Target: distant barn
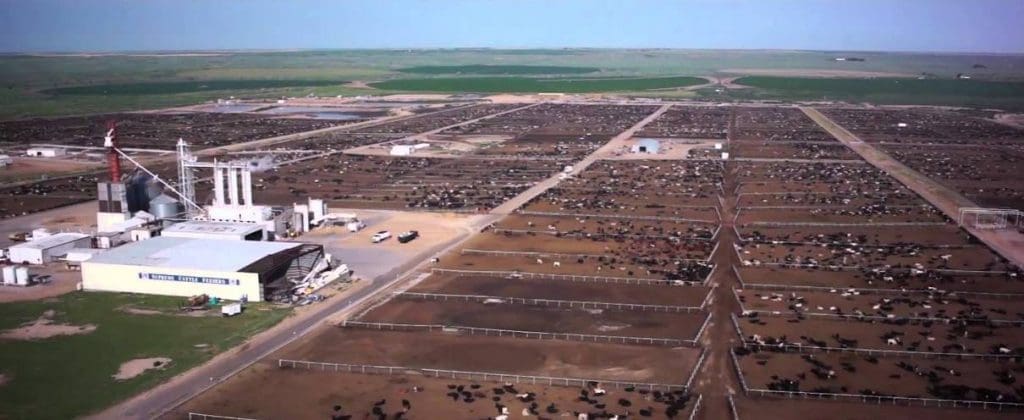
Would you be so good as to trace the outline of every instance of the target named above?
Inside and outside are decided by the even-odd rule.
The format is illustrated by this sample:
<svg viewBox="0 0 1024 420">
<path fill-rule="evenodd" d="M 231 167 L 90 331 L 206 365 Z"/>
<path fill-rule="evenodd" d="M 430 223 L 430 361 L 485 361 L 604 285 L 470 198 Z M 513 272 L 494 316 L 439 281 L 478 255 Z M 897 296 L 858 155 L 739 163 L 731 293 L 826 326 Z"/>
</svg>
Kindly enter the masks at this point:
<svg viewBox="0 0 1024 420">
<path fill-rule="evenodd" d="M 660 147 L 660 142 L 656 140 L 652 139 L 642 139 L 632 146 L 631 151 L 633 153 L 644 153 L 655 154 L 659 153 Z"/>
</svg>

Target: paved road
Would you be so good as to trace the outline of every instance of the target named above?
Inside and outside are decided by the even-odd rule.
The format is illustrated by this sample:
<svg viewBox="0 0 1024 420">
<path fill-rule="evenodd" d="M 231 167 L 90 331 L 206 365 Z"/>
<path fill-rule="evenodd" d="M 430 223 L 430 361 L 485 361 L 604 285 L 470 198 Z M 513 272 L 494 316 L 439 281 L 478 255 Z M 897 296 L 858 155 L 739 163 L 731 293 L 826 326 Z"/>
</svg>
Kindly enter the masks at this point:
<svg viewBox="0 0 1024 420">
<path fill-rule="evenodd" d="M 859 138 L 815 109 L 807 107 L 799 107 L 802 111 L 823 128 L 870 163 L 887 173 L 935 206 L 953 220 L 958 220 L 960 207 L 980 207 L 957 192 L 938 183 L 926 176 L 904 165 L 892 157 Z M 963 226 L 968 231 L 1005 258 L 1019 267 L 1024 267 L 1024 235 L 1014 230 L 982 230 L 967 226 Z"/>
</svg>

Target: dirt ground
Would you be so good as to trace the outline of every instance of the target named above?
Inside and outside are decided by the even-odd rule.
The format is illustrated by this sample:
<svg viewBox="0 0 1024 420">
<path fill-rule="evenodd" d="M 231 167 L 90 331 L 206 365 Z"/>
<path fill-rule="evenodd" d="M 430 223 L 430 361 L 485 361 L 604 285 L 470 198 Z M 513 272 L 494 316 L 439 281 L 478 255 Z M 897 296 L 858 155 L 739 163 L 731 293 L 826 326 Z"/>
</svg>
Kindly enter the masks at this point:
<svg viewBox="0 0 1024 420">
<path fill-rule="evenodd" d="M 134 359 L 124 363 L 120 367 L 117 373 L 113 375 L 114 379 L 124 381 L 143 374 L 148 370 L 155 369 L 162 369 L 168 365 L 173 360 L 165 357 L 154 357 L 152 358 L 144 358 Z"/>
<path fill-rule="evenodd" d="M 910 317 L 944 319 L 980 319 L 985 318 L 993 320 L 1016 321 L 1024 321 L 1024 314 L 1021 310 L 1022 304 L 1015 299 L 986 298 L 975 296 L 958 296 L 954 293 L 929 295 L 925 294 L 883 295 L 847 289 L 832 289 L 835 291 L 807 292 L 778 292 L 751 290 L 737 290 L 738 295 L 746 310 L 783 314 L 797 312 L 805 314 L 847 315 L 854 316 L 858 315 L 895 318 Z"/>
<path fill-rule="evenodd" d="M 100 161 L 90 162 L 71 159 L 47 158 L 19 157 L 12 157 L 12 163 L 5 167 L 0 168 L 0 182 L 4 182 L 34 178 L 46 175 L 52 176 L 56 174 L 85 170 L 99 167 Z"/>
<path fill-rule="evenodd" d="M 96 329 L 96 326 L 91 324 L 80 325 L 60 324 L 55 323 L 52 319 L 55 314 L 52 310 L 48 310 L 39 318 L 34 321 L 25 324 L 19 327 L 0 332 L 0 339 L 15 340 L 40 340 L 56 336 L 67 335 L 89 334 Z"/>
<path fill-rule="evenodd" d="M 738 357 L 738 361 L 749 386 L 753 388 L 767 389 L 769 383 L 776 381 L 772 376 L 800 381 L 800 390 L 814 392 L 849 393 L 855 394 L 869 390 L 878 391 L 890 395 L 909 397 L 937 397 L 928 391 L 929 373 L 935 373 L 943 385 L 959 385 L 988 388 L 1010 395 L 1016 395 L 1013 386 L 999 382 L 994 372 L 1006 370 L 1018 374 L 1024 371 L 1024 367 L 1017 363 L 974 360 L 941 360 L 878 358 L 873 362 L 864 356 L 848 354 L 817 353 L 813 354 L 775 353 L 761 352 Z M 812 373 L 812 369 L 826 372 L 832 371 L 831 377 L 826 379 Z M 965 400 L 977 400 L 979 396 L 969 395 Z M 814 361 L 822 363 L 817 368 Z"/>
<path fill-rule="evenodd" d="M 494 296 L 564 300 L 699 307 L 706 298 L 709 289 L 701 287 L 685 287 L 665 285 L 629 284 L 590 282 L 575 282 L 567 280 L 545 279 L 510 278 L 464 275 L 444 275 L 434 274 L 410 290 L 410 292 Z"/>
<path fill-rule="evenodd" d="M 38 276 L 43 275 L 51 275 L 50 282 L 23 287 L 15 286 L 0 286 L 0 303 L 20 301 L 37 300 L 62 295 L 76 290 L 81 280 L 80 272 L 76 270 L 67 270 L 62 263 L 52 263 L 44 266 L 33 266 L 30 270 L 30 275 Z"/>
<path fill-rule="evenodd" d="M 597 413 L 604 410 L 612 414 L 636 414 L 642 409 L 650 408 L 659 417 L 664 416 L 665 404 L 654 401 L 653 394 L 606 387 L 607 395 L 594 397 L 593 388 L 568 387 L 522 384 L 513 384 L 513 392 L 504 389 L 504 383 L 430 378 L 415 374 L 395 376 L 372 375 L 281 369 L 269 362 L 262 362 L 231 379 L 224 386 L 215 388 L 167 415 L 163 419 L 186 419 L 188 411 L 245 417 L 254 417 L 270 419 L 299 418 L 328 418 L 333 414 L 359 419 L 371 417 L 374 405 L 382 400 L 381 410 L 390 416 L 404 409 L 401 401 L 408 401 L 409 408 L 404 417 L 412 419 L 480 419 L 500 415 L 497 404 L 507 407 L 512 418 L 518 418 L 531 404 L 516 398 L 515 393 L 533 393 L 541 416 L 556 419 L 575 412 Z M 473 394 L 471 402 L 460 395 L 456 400 L 448 395 L 460 386 Z M 675 418 L 687 418 L 694 405 L 691 399 Z M 580 400 L 581 393 L 584 389 L 595 403 L 591 404 Z M 619 403 L 618 399 L 628 400 L 628 408 Z M 319 385 L 313 389 L 307 387 L 311 382 Z"/>
<path fill-rule="evenodd" d="M 981 324 L 964 326 L 947 324 L 942 322 L 912 321 L 905 323 L 849 320 L 839 325 L 835 321 L 810 318 L 794 322 L 794 318 L 774 317 L 763 317 L 758 319 L 742 318 L 738 322 L 746 340 L 752 341 L 755 334 L 766 340 L 772 338 L 787 343 L 796 343 L 810 347 L 858 348 L 869 349 L 916 351 L 938 353 L 1000 354 L 998 348 L 1007 346 L 1013 351 L 1024 353 L 1024 329 L 1014 326 L 1002 326 Z M 885 338 L 888 334 L 899 338 L 897 344 L 889 344 Z M 845 340 L 855 340 L 855 343 L 839 341 L 839 337 Z"/>
<path fill-rule="evenodd" d="M 799 287 L 806 286 L 843 289 L 848 288 L 891 289 L 895 290 L 906 289 L 922 290 L 931 287 L 941 290 L 961 292 L 1002 293 L 1024 294 L 1024 279 L 1010 277 L 1002 273 L 980 274 L 938 274 L 938 279 L 925 276 L 911 276 L 887 282 L 879 276 L 872 276 L 867 273 L 855 270 L 841 271 L 833 271 L 812 269 L 753 267 L 737 268 L 745 284 L 762 284 Z"/>
<path fill-rule="evenodd" d="M 735 402 L 740 419 L 788 420 L 797 418 L 843 420 L 882 419 L 888 418 L 895 419 L 973 420 L 1003 420 L 1018 419 L 1021 413 L 1013 410 L 1006 411 L 924 407 L 910 407 L 888 404 L 868 404 L 852 402 L 801 400 L 778 398 L 761 398 L 736 396 Z"/>
<path fill-rule="evenodd" d="M 610 380 L 679 384 L 684 383 L 696 362 L 701 350 L 690 348 L 678 348 L 564 341 L 459 335 L 447 333 L 407 332 L 396 332 L 336 327 L 323 330 L 312 337 L 279 352 L 271 358 L 279 358 L 343 363 L 442 369 Z"/>
<path fill-rule="evenodd" d="M 358 321 L 457 326 L 557 333 L 575 333 L 624 337 L 645 337 L 693 340 L 706 317 L 703 313 L 681 313 L 602 309 L 576 309 L 508 304 L 489 304 L 476 301 L 436 301 L 405 299 L 394 299 L 362 316 Z"/>
<path fill-rule="evenodd" d="M 324 245 L 326 251 L 350 266 L 355 272 L 355 276 L 363 278 L 372 278 L 406 262 L 419 255 L 448 242 L 461 235 L 465 235 L 474 232 L 473 227 L 482 216 L 475 215 L 470 216 L 453 213 L 388 211 L 380 210 L 362 210 L 331 208 L 331 212 L 355 214 L 368 226 L 357 233 L 350 232 L 342 226 L 315 229 L 297 238 L 298 241 L 318 243 Z M 397 235 L 407 230 L 418 230 L 420 237 L 405 244 L 398 242 Z M 371 238 L 375 233 L 384 230 L 391 231 L 392 237 L 378 244 L 372 243 Z"/>
</svg>

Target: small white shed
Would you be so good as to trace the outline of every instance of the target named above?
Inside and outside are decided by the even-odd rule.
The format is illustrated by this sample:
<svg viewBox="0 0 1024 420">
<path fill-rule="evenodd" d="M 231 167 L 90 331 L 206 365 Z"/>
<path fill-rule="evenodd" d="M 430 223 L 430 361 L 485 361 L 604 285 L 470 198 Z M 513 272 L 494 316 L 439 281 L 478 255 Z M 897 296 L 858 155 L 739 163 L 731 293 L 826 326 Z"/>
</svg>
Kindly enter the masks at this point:
<svg viewBox="0 0 1024 420">
<path fill-rule="evenodd" d="M 65 255 L 71 250 L 77 248 L 91 248 L 91 236 L 79 233 L 58 233 L 44 238 L 14 245 L 8 249 L 8 257 L 12 263 L 45 264 Z"/>
</svg>

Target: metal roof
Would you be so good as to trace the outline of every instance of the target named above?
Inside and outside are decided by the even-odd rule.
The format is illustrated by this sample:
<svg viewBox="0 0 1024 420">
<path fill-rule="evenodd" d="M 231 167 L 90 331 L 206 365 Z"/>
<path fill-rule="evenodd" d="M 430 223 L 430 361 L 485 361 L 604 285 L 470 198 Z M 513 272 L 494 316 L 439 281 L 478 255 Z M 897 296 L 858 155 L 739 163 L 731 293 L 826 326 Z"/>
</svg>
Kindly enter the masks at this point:
<svg viewBox="0 0 1024 420">
<path fill-rule="evenodd" d="M 23 243 L 13 245 L 9 248 L 20 248 L 43 249 L 47 249 L 63 245 L 89 237 L 89 235 L 71 232 L 66 232 L 64 233 L 58 233 L 38 239 Z"/>
<path fill-rule="evenodd" d="M 263 230 L 263 226 L 258 224 L 246 223 L 217 222 L 201 221 L 186 221 L 168 226 L 163 229 L 163 233 L 191 233 L 213 235 L 227 235 L 231 236 L 246 235 L 250 233 Z"/>
<path fill-rule="evenodd" d="M 108 264 L 218 271 L 238 271 L 267 256 L 302 246 L 302 243 L 290 242 L 234 241 L 215 239 L 168 237 L 161 236 L 124 245 L 95 256 L 86 263 Z"/>
</svg>

